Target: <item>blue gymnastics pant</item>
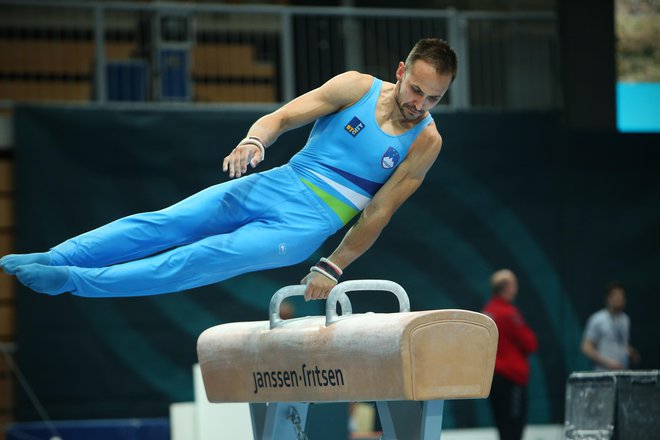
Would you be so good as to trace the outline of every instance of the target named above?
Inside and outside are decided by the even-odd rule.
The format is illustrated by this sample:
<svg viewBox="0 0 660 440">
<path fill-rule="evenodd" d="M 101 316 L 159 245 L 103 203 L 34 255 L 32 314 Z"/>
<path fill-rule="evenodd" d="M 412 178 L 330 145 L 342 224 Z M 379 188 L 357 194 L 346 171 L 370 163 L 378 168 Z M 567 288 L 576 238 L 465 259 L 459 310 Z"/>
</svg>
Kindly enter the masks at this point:
<svg viewBox="0 0 660 440">
<path fill-rule="evenodd" d="M 247 176 L 210 187 L 172 206 L 160 211 L 137 214 L 123 218 L 69 240 L 51 249 L 51 265 L 69 266 L 69 279 L 76 287 L 71 293 L 81 296 L 96 297 L 138 296 L 179 291 L 218 282 L 244 273 L 292 265 L 305 260 L 337 229 L 319 200 L 300 180 L 290 166 L 286 165 L 264 172 Z"/>
</svg>

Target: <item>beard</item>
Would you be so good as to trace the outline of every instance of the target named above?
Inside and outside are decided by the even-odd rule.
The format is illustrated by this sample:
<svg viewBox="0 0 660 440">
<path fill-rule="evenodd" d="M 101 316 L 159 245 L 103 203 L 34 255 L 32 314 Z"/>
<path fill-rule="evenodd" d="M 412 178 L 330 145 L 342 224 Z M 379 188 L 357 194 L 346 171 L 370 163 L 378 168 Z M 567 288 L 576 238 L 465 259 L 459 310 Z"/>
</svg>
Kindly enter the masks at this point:
<svg viewBox="0 0 660 440">
<path fill-rule="evenodd" d="M 424 112 L 419 112 L 415 107 L 409 104 L 402 103 L 401 96 L 401 83 L 399 82 L 396 87 L 395 94 L 395 101 L 399 109 L 401 114 L 406 120 L 410 121 L 414 121 L 420 119 Z"/>
</svg>

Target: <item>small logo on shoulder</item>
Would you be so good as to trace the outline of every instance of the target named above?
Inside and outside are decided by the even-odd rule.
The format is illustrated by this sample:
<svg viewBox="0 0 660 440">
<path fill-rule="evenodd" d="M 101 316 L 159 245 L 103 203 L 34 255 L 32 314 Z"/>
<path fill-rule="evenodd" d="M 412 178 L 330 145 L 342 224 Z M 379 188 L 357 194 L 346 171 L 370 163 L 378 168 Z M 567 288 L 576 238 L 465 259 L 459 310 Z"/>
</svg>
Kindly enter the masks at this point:
<svg viewBox="0 0 660 440">
<path fill-rule="evenodd" d="M 390 169 L 396 166 L 400 160 L 400 156 L 397 150 L 393 147 L 389 147 L 385 152 L 382 157 L 381 162 L 382 167 L 386 169 Z"/>
<path fill-rule="evenodd" d="M 345 130 L 349 133 L 354 137 L 365 127 L 364 123 L 357 118 L 358 117 L 353 117 L 353 119 L 345 126 Z"/>
</svg>

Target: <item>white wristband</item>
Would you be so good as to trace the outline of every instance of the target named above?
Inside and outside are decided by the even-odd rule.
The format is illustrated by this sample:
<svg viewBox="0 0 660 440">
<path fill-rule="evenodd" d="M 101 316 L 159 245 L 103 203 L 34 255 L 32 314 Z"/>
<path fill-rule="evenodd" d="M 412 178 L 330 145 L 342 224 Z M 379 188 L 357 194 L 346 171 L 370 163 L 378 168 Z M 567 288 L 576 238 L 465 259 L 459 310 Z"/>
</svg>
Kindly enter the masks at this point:
<svg viewBox="0 0 660 440">
<path fill-rule="evenodd" d="M 343 271 L 334 263 L 328 259 L 324 257 L 323 257 L 319 260 L 326 263 L 336 270 L 340 276 L 343 274 Z"/>
<path fill-rule="evenodd" d="M 336 283 L 338 283 L 338 280 L 333 276 L 326 271 L 316 266 L 312 266 L 310 269 L 310 272 L 315 272 L 320 273 L 328 278 L 332 280 Z"/>
<path fill-rule="evenodd" d="M 257 146 L 260 150 L 261 154 L 261 160 L 265 160 L 265 145 L 259 140 L 255 138 L 247 137 L 245 138 L 239 142 L 238 146 L 249 144 Z"/>
</svg>

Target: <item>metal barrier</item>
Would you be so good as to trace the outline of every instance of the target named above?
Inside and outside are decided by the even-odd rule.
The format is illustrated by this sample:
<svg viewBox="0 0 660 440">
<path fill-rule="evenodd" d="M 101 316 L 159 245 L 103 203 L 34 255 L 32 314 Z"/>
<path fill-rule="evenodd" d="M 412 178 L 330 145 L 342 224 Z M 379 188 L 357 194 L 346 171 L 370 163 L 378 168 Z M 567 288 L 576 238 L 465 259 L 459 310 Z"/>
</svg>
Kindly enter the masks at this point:
<svg viewBox="0 0 660 440">
<path fill-rule="evenodd" d="M 0 100 L 21 101 L 94 101 L 99 103 L 123 101 L 163 101 L 205 103 L 271 103 L 286 102 L 345 70 L 354 69 L 393 81 L 396 65 L 420 37 L 433 36 L 447 39 L 459 55 L 459 75 L 440 108 L 455 110 L 484 106 L 497 109 L 556 108 L 560 103 L 556 20 L 553 13 L 476 12 L 472 11 L 335 7 L 295 7 L 291 6 L 65 1 L 55 3 L 42 0 L 0 0 Z"/>
</svg>

